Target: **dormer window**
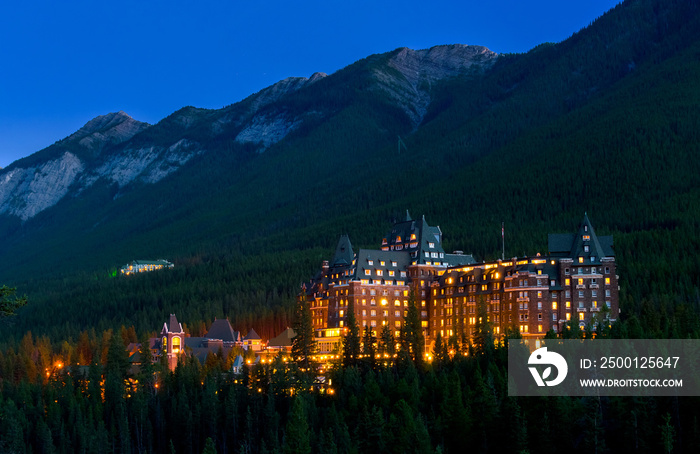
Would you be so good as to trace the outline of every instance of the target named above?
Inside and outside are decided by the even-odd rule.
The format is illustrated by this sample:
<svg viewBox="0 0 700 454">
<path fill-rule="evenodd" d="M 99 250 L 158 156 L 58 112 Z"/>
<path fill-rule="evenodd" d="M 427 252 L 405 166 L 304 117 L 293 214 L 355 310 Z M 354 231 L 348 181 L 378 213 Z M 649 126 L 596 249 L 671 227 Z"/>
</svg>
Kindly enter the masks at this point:
<svg viewBox="0 0 700 454">
<path fill-rule="evenodd" d="M 580 257 L 578 257 L 578 261 L 579 263 L 583 263 L 584 259 L 582 256 Z"/>
<path fill-rule="evenodd" d="M 392 261 L 391 264 L 392 267 L 397 267 L 397 263 L 396 261 Z"/>
<path fill-rule="evenodd" d="M 590 241 L 590 235 L 583 235 L 582 239 L 584 240 L 582 241 Z"/>
<path fill-rule="evenodd" d="M 410 237 L 411 240 L 416 240 L 417 238 L 416 239 L 416 234 L 414 233 L 412 233 Z"/>
<path fill-rule="evenodd" d="M 588 245 L 584 245 L 584 252 L 589 252 L 589 247 Z"/>
<path fill-rule="evenodd" d="M 396 240 L 395 241 L 396 243 L 400 243 L 402 241 L 401 236 L 396 236 Z"/>
<path fill-rule="evenodd" d="M 368 260 L 368 265 L 372 266 L 373 264 L 373 260 Z"/>
<path fill-rule="evenodd" d="M 385 238 L 383 238 L 382 243 L 382 245 L 386 245 L 387 243 L 387 239 Z"/>
<path fill-rule="evenodd" d="M 429 248 L 433 248 L 435 247 L 435 243 L 431 242 L 428 243 Z"/>
</svg>

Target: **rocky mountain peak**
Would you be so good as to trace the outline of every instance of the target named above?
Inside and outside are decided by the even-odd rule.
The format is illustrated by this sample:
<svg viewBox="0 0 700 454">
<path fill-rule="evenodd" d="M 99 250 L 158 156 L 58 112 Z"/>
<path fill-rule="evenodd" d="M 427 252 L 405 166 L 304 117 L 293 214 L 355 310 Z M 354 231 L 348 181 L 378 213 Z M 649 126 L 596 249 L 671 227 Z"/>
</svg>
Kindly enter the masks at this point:
<svg viewBox="0 0 700 454">
<path fill-rule="evenodd" d="M 102 150 L 106 145 L 112 145 L 120 143 L 130 139 L 135 135 L 151 125 L 147 123 L 138 121 L 122 111 L 96 117 L 88 122 L 76 132 L 64 140 L 68 143 L 73 144 L 77 144 L 91 151 L 98 152 Z"/>
<path fill-rule="evenodd" d="M 411 119 L 414 126 L 418 126 L 424 117 L 431 99 L 431 93 L 432 85 L 441 80 L 471 72 L 482 71 L 492 66 L 499 55 L 482 46 L 457 45 L 443 45 L 421 50 L 413 50 L 405 47 L 397 49 L 390 54 L 385 67 L 379 67 L 374 70 L 374 77 L 379 81 L 381 89 L 395 99 Z M 387 71 L 388 67 L 397 71 Z"/>
</svg>

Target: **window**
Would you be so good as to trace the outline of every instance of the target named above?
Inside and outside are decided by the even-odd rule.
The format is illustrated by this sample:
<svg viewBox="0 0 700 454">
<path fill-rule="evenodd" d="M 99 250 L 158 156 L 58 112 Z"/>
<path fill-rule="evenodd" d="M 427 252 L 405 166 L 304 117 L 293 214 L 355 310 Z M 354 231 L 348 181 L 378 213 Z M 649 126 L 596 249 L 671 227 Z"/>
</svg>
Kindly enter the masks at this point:
<svg viewBox="0 0 700 454">
<path fill-rule="evenodd" d="M 579 263 L 583 263 L 584 259 L 581 255 L 579 258 L 578 256 L 578 261 Z"/>
<path fill-rule="evenodd" d="M 566 278 L 565 281 L 565 285 L 569 286 L 570 284 L 571 286 L 570 282 L 570 278 Z"/>
<path fill-rule="evenodd" d="M 565 296 L 566 298 L 570 298 L 571 297 L 571 293 L 570 290 L 566 290 L 565 292 Z"/>
<path fill-rule="evenodd" d="M 428 243 L 429 248 L 433 248 L 435 247 L 435 243 L 431 242 Z"/>
<path fill-rule="evenodd" d="M 583 241 L 590 241 L 590 235 L 583 235 Z"/>
<path fill-rule="evenodd" d="M 373 264 L 373 260 L 368 260 L 368 265 L 372 266 Z"/>
<path fill-rule="evenodd" d="M 579 315 L 579 319 L 580 321 L 584 321 L 584 316 L 586 315 L 582 312 L 580 312 Z"/>
<path fill-rule="evenodd" d="M 605 267 L 605 274 L 610 274 L 610 269 L 609 267 Z"/>
<path fill-rule="evenodd" d="M 366 276 L 372 275 L 371 274 L 371 270 L 367 269 L 364 270 Z"/>
<path fill-rule="evenodd" d="M 584 252 L 589 252 L 589 247 L 588 245 L 584 245 Z"/>
<path fill-rule="evenodd" d="M 571 307 L 571 303 L 570 301 L 566 301 L 565 306 L 568 309 L 572 308 Z"/>
<path fill-rule="evenodd" d="M 557 310 L 557 306 L 558 306 L 557 302 L 553 302 L 552 305 L 552 310 Z"/>
<path fill-rule="evenodd" d="M 375 315 L 376 317 L 376 310 L 372 309 L 370 312 L 370 315 L 374 317 Z"/>
<path fill-rule="evenodd" d="M 363 317 L 366 317 L 367 313 L 366 309 L 365 311 L 364 309 L 362 312 Z"/>
<path fill-rule="evenodd" d="M 376 275 L 378 276 L 382 276 L 383 274 L 383 270 L 377 269 L 376 271 Z"/>
<path fill-rule="evenodd" d="M 571 318 L 571 314 L 570 313 L 566 313 L 566 319 L 568 322 Z"/>
<path fill-rule="evenodd" d="M 377 325 L 376 326 L 376 322 L 375 320 L 371 320 L 370 322 L 370 326 L 372 327 L 376 327 Z"/>
<path fill-rule="evenodd" d="M 578 293 L 578 297 L 581 298 L 583 298 L 584 297 L 584 293 L 581 289 Z"/>
<path fill-rule="evenodd" d="M 555 321 L 557 320 L 557 315 L 558 314 L 554 313 L 552 315 L 552 320 Z"/>
<path fill-rule="evenodd" d="M 606 297 L 610 297 L 611 295 L 611 291 L 608 289 L 605 290 L 605 295 Z"/>
<path fill-rule="evenodd" d="M 585 308 L 584 307 L 584 303 L 583 302 L 579 302 L 578 304 L 578 308 L 581 309 Z"/>
<path fill-rule="evenodd" d="M 542 314 L 540 313 L 538 313 L 538 321 L 541 321 L 542 319 Z"/>
<path fill-rule="evenodd" d="M 378 263 L 380 263 L 380 266 L 385 266 L 385 261 L 382 260 Z"/>
<path fill-rule="evenodd" d="M 595 256 L 591 256 L 590 259 L 591 263 L 595 262 Z"/>
<path fill-rule="evenodd" d="M 570 270 L 569 268 L 565 268 L 565 275 L 569 275 L 570 274 Z"/>
<path fill-rule="evenodd" d="M 591 296 L 593 297 L 597 297 L 597 290 L 592 290 L 591 292 Z"/>
<path fill-rule="evenodd" d="M 388 275 L 393 277 L 395 275 L 395 271 L 391 270 L 389 270 L 388 273 Z"/>
<path fill-rule="evenodd" d="M 400 311 L 396 310 L 398 311 L 395 311 L 395 317 L 400 317 Z"/>
<path fill-rule="evenodd" d="M 611 278 L 607 277 L 605 279 L 605 285 L 610 285 L 610 279 Z"/>
</svg>

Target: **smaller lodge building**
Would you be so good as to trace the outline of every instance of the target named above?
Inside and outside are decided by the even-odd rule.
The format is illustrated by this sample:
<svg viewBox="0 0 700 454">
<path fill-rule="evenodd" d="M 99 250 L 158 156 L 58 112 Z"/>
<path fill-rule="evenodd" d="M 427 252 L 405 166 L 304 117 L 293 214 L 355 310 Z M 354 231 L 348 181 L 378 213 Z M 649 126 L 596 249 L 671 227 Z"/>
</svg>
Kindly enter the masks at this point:
<svg viewBox="0 0 700 454">
<path fill-rule="evenodd" d="M 156 260 L 135 260 L 125 265 L 120 270 L 121 275 L 129 275 L 144 272 L 148 272 L 163 269 L 170 269 L 174 268 L 174 264 L 164 259 L 160 259 Z"/>
</svg>

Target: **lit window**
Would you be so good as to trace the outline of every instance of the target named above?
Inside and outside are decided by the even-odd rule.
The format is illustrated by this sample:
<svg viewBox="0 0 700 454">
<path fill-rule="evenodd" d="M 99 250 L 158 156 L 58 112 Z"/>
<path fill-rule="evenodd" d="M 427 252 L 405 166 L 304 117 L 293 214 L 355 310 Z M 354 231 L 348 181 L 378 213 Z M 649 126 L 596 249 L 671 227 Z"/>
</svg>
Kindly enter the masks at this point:
<svg viewBox="0 0 700 454">
<path fill-rule="evenodd" d="M 579 320 L 581 321 L 585 320 L 584 319 L 585 314 L 582 312 L 580 312 L 579 315 Z"/>
<path fill-rule="evenodd" d="M 557 302 L 553 302 L 552 305 L 552 310 L 557 310 Z"/>
<path fill-rule="evenodd" d="M 373 264 L 373 260 L 368 260 L 368 265 L 372 266 Z"/>
<path fill-rule="evenodd" d="M 378 269 L 376 270 L 376 274 L 377 276 L 381 276 L 383 275 L 383 271 Z"/>
<path fill-rule="evenodd" d="M 371 276 L 371 270 L 367 269 L 363 270 L 365 271 L 365 275 L 369 276 L 370 274 Z"/>
<path fill-rule="evenodd" d="M 433 248 L 435 247 L 435 243 L 431 242 L 428 243 L 429 248 Z"/>
<path fill-rule="evenodd" d="M 376 309 L 375 311 L 374 309 L 370 311 L 370 315 L 374 317 L 375 315 L 376 317 Z"/>
<path fill-rule="evenodd" d="M 566 313 L 566 319 L 568 322 L 571 318 L 571 314 L 570 313 Z"/>
<path fill-rule="evenodd" d="M 579 263 L 583 263 L 584 259 L 582 256 L 580 257 L 578 257 L 578 261 Z"/>
<path fill-rule="evenodd" d="M 607 277 L 605 279 L 605 285 L 610 285 L 610 279 L 611 278 Z"/>
<path fill-rule="evenodd" d="M 380 261 L 380 266 L 385 266 L 385 261 L 381 260 L 383 261 Z"/>
</svg>

